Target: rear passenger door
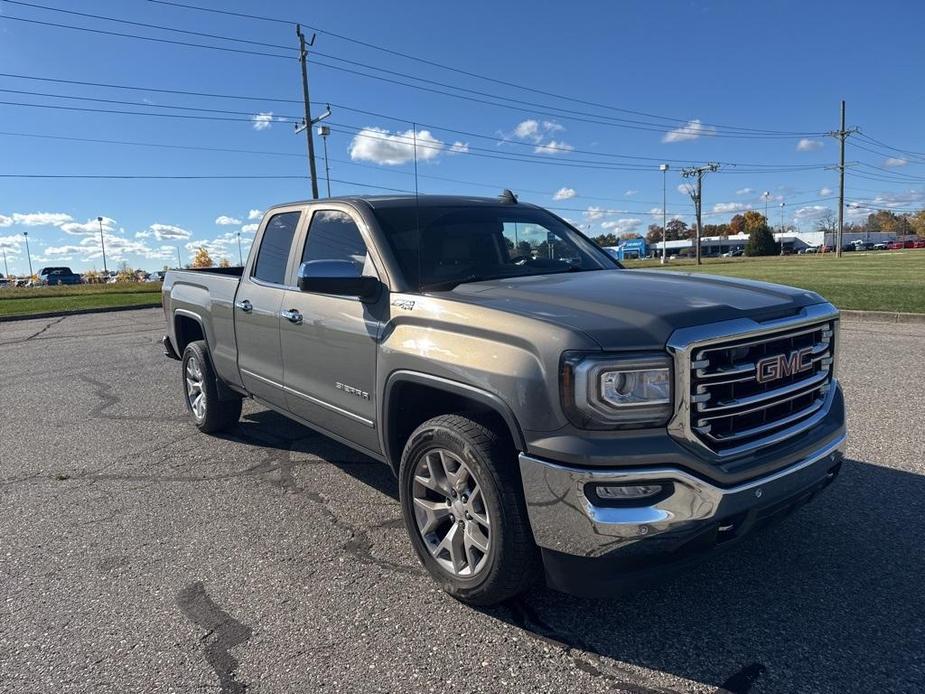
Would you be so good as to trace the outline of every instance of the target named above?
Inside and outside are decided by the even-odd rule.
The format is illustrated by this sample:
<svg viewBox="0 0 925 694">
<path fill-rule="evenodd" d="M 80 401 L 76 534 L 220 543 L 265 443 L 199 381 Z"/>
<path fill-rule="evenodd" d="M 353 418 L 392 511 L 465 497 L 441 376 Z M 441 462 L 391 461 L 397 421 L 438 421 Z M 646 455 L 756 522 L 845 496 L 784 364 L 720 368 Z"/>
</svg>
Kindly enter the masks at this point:
<svg viewBox="0 0 925 694">
<path fill-rule="evenodd" d="M 268 217 L 256 240 L 258 247 L 256 253 L 252 253 L 244 272 L 235 299 L 235 335 L 238 353 L 238 365 L 243 385 L 254 396 L 283 409 L 287 409 L 287 400 L 283 382 L 283 367 L 280 343 L 280 306 L 286 290 L 285 283 L 294 261 L 294 241 L 301 229 L 303 211 L 301 207 L 275 209 Z"/>
<path fill-rule="evenodd" d="M 387 301 L 387 291 L 383 291 L 377 303 L 364 303 L 357 298 L 304 292 L 293 287 L 285 292 L 281 309 L 296 320 L 282 319 L 280 325 L 285 382 L 290 411 L 316 425 L 373 450 L 379 450 L 378 438 L 375 427 L 376 397 L 375 386 L 379 312 Z M 356 274 L 381 277 L 361 231 L 361 223 L 349 207 L 332 204 L 309 210 L 311 217 L 307 232 L 298 249 L 298 256 L 290 284 L 294 285 L 298 268 L 302 262 L 321 260 L 346 260 L 355 263 Z"/>
</svg>

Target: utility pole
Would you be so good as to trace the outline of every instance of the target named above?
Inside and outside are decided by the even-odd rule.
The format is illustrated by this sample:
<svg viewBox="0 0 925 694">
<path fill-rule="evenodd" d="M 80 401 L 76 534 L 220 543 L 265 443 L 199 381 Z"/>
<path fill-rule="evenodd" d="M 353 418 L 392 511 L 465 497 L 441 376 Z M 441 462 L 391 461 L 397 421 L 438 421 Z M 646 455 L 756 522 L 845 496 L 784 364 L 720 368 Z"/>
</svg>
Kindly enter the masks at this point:
<svg viewBox="0 0 925 694">
<path fill-rule="evenodd" d="M 768 203 L 770 195 L 770 191 L 764 191 L 763 195 L 765 203 L 765 220 L 769 225 L 768 210 Z"/>
<path fill-rule="evenodd" d="M 702 213 L 702 179 L 704 174 L 710 172 L 715 172 L 720 168 L 718 163 L 713 162 L 704 166 L 698 167 L 691 167 L 682 169 L 681 175 L 686 178 L 696 176 L 697 180 L 696 189 L 691 191 L 690 195 L 695 204 L 696 216 L 696 261 L 698 265 L 702 264 L 701 253 Z"/>
<path fill-rule="evenodd" d="M 7 257 L 5 247 L 3 250 L 2 248 L 4 262 L 5 274 L 4 276 L 7 278 L 9 277 L 9 272 L 7 260 Z"/>
<path fill-rule="evenodd" d="M 667 173 L 669 169 L 669 165 L 665 163 L 659 166 L 660 171 L 663 173 L 663 206 L 662 210 L 663 214 L 662 239 L 662 245 L 661 264 L 665 265 L 666 261 L 667 229 Z"/>
<path fill-rule="evenodd" d="M 98 221 L 100 229 L 100 237 L 101 241 L 102 257 L 104 265 L 104 272 L 108 277 L 108 272 L 106 262 L 105 247 L 104 240 L 103 225 L 102 227 L 103 217 L 98 215 Z"/>
<path fill-rule="evenodd" d="M 296 30 L 300 46 L 300 58 L 304 108 L 304 120 L 302 127 L 306 132 L 310 175 L 313 199 L 318 199 L 318 188 L 316 172 L 312 125 L 307 67 L 307 50 L 305 38 L 300 25 L 297 23 Z M 315 33 L 307 45 L 312 46 L 315 39 Z M 299 132 L 298 126 L 295 132 Z"/>
<path fill-rule="evenodd" d="M 239 265 L 243 266 L 243 258 L 241 242 L 241 233 L 239 230 L 237 233 L 237 242 L 239 253 Z"/>
<path fill-rule="evenodd" d="M 840 159 L 838 167 L 839 171 L 839 202 L 835 249 L 837 258 L 842 257 L 844 216 L 845 176 L 845 141 L 848 136 L 854 133 L 858 132 L 858 128 L 846 129 L 846 104 L 845 99 L 841 100 L 840 119 L 840 129 L 829 133 L 830 136 L 835 137 L 839 140 L 840 150 Z"/>
<path fill-rule="evenodd" d="M 178 245 L 176 246 L 178 262 L 177 269 L 182 269 L 182 262 L 180 250 L 180 246 Z"/>
</svg>

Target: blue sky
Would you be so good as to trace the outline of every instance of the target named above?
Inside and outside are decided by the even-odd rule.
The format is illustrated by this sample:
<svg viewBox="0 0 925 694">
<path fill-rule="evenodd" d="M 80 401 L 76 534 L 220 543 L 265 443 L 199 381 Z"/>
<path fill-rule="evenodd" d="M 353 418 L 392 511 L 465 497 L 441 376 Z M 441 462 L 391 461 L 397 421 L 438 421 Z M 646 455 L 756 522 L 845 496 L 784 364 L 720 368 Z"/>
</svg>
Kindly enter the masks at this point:
<svg viewBox="0 0 925 694">
<path fill-rule="evenodd" d="M 838 142 L 824 134 L 838 127 L 839 99 L 848 102 L 848 125 L 863 129 L 849 138 L 848 215 L 851 220 L 877 208 L 914 209 L 925 201 L 925 104 L 917 94 L 925 52 L 920 36 L 925 7 L 911 2 L 829 2 L 635 1 L 588 3 L 422 3 L 175 0 L 179 2 L 305 23 L 318 30 L 310 71 L 315 113 L 331 102 L 329 152 L 333 194 L 369 193 L 381 188 L 413 191 L 411 123 L 417 121 L 419 188 L 423 192 L 495 195 L 503 185 L 581 225 L 588 233 L 640 231 L 661 218 L 662 180 L 658 162 L 669 161 L 667 213 L 692 220 L 692 206 L 678 172 L 685 164 L 722 161 L 722 169 L 704 179 L 705 223 L 725 221 L 738 209 L 764 209 L 767 190 L 772 223 L 779 224 L 781 201 L 787 223 L 806 229 L 836 201 Z M 12 274 L 27 272 L 22 233 L 28 231 L 33 263 L 102 268 L 97 217 L 104 216 L 108 261 L 151 269 L 176 262 L 178 246 L 185 264 L 199 244 L 236 262 L 238 231 L 246 254 L 258 212 L 275 203 L 310 197 L 304 136 L 295 136 L 289 117 L 301 115 L 301 86 L 292 24 L 203 12 L 145 0 L 0 0 L 0 101 L 43 105 L 37 108 L 0 102 L 0 175 L 242 176 L 254 178 L 170 179 L 0 178 L 0 241 Z M 247 40 L 238 43 L 39 9 L 36 5 Z M 49 23 L 232 48 L 246 53 L 205 49 L 56 27 Z M 365 46 L 364 42 L 511 84 L 500 84 Z M 465 99 L 372 79 L 346 69 L 471 98 Z M 67 110 L 63 107 L 196 116 L 188 118 Z M 248 100 L 165 93 L 157 89 L 246 96 Z M 137 87 L 133 90 L 58 82 L 49 79 Z M 321 140 L 316 141 L 322 194 L 325 190 Z M 158 147 L 81 141 L 89 139 L 144 143 Z"/>
</svg>

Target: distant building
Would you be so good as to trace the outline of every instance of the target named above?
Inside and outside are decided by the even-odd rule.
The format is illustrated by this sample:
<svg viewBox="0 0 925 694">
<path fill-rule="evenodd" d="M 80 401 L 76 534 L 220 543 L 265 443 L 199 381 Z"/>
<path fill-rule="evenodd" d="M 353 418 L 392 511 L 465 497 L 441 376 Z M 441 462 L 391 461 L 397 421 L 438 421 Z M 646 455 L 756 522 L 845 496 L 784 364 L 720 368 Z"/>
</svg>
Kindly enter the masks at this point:
<svg viewBox="0 0 925 694">
<path fill-rule="evenodd" d="M 823 244 L 834 245 L 834 234 L 830 232 L 815 231 L 809 232 L 788 231 L 784 233 L 774 233 L 775 240 L 783 245 L 785 252 L 796 253 L 806 248 L 823 246 Z M 721 256 L 726 253 L 744 249 L 748 239 L 748 234 L 738 234 L 737 235 L 701 237 L 701 255 L 707 257 Z M 694 247 L 694 239 L 680 240 L 655 243 L 648 247 L 653 256 L 660 256 L 663 243 L 665 244 L 667 255 L 692 254 Z M 843 233 L 843 244 L 849 244 L 856 240 L 862 240 L 874 243 L 887 242 L 895 239 L 895 235 L 882 232 Z"/>
<path fill-rule="evenodd" d="M 644 238 L 636 238 L 634 239 L 628 239 L 614 247 L 606 247 L 604 250 L 613 257 L 618 260 L 622 260 L 644 258 L 648 256 L 648 246 Z"/>
</svg>

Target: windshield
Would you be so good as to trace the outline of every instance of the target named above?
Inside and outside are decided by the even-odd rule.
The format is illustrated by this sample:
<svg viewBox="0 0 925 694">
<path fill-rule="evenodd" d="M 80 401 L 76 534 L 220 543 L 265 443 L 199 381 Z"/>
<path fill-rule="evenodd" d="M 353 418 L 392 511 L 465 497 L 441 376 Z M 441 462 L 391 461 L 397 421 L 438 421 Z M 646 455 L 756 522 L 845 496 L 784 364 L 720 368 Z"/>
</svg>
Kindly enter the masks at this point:
<svg viewBox="0 0 925 694">
<path fill-rule="evenodd" d="M 536 207 L 500 206 L 454 206 L 390 207 L 374 209 L 374 213 L 406 277 L 412 285 L 425 289 L 450 289 L 461 283 L 490 279 L 582 271 L 613 269 L 620 267 L 593 243 L 549 213 Z"/>
</svg>

